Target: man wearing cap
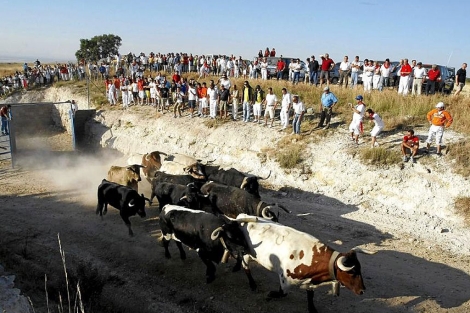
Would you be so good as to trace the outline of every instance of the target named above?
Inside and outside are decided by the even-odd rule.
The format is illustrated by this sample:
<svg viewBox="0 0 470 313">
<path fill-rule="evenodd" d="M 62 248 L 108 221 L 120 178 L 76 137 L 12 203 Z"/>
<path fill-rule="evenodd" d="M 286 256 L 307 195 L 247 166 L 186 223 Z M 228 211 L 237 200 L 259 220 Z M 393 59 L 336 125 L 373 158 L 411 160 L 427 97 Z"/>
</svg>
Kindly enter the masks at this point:
<svg viewBox="0 0 470 313">
<path fill-rule="evenodd" d="M 425 91 L 426 95 L 434 94 L 435 92 L 436 83 L 441 80 L 441 77 L 440 70 L 438 69 L 436 64 L 433 64 L 431 69 L 429 70 L 427 74 L 426 85 Z"/>
<path fill-rule="evenodd" d="M 230 91 L 231 86 L 231 82 L 230 81 L 225 74 L 223 75 L 222 76 L 220 80 L 220 84 L 222 87 L 222 84 L 225 88 L 226 89 Z"/>
<path fill-rule="evenodd" d="M 425 78 L 426 72 L 425 68 L 422 67 L 422 62 L 418 62 L 416 67 L 414 67 L 413 72 L 413 76 L 414 76 L 413 80 L 412 91 L 412 95 L 421 95 L 423 79 Z"/>
<path fill-rule="evenodd" d="M 436 143 L 437 147 L 437 155 L 441 156 L 441 149 L 442 139 L 444 131 L 444 128 L 448 128 L 453 123 L 453 119 L 449 112 L 445 110 L 445 106 L 443 102 L 439 102 L 436 106 L 436 108 L 432 110 L 427 113 L 427 118 L 430 124 L 431 124 L 426 142 L 427 145 L 425 153 L 429 153 L 430 145 L 432 141 L 432 137 L 435 136 Z"/>
<path fill-rule="evenodd" d="M 363 97 L 362 95 L 359 95 L 354 99 L 357 100 L 357 104 L 354 107 L 352 103 L 348 103 L 350 107 L 353 112 L 353 116 L 352 121 L 349 127 L 349 129 L 351 133 L 351 140 L 358 144 L 358 141 L 359 135 L 363 133 L 363 117 L 365 113 L 365 106 L 366 106 L 363 102 Z"/>
<path fill-rule="evenodd" d="M 332 115 L 332 109 L 333 107 L 338 101 L 336 97 L 333 93 L 331 93 L 328 86 L 324 88 L 324 91 L 321 97 L 321 102 L 319 110 L 321 113 L 320 117 L 320 121 L 317 127 L 318 128 L 328 129 L 330 124 L 330 120 Z M 326 125 L 324 126 L 323 124 L 325 120 L 326 118 Z"/>
</svg>

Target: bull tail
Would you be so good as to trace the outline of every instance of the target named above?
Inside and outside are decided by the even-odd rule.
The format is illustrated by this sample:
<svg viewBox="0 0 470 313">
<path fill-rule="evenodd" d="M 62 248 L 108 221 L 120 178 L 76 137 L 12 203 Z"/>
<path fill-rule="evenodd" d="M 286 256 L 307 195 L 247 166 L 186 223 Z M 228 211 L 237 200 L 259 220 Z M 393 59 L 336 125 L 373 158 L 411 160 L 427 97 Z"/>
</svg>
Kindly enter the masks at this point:
<svg viewBox="0 0 470 313">
<path fill-rule="evenodd" d="M 291 213 L 293 212 L 289 210 L 283 206 L 279 204 L 276 205 L 287 213 Z"/>
</svg>

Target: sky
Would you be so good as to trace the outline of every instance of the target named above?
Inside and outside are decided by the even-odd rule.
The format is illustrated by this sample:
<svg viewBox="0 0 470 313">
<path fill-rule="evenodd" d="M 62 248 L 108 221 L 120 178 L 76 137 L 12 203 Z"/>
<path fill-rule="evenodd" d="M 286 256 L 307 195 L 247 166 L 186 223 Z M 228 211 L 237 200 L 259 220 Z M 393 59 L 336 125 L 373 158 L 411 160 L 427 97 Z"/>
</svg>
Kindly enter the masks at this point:
<svg viewBox="0 0 470 313">
<path fill-rule="evenodd" d="M 32 62 L 38 59 L 47 62 L 75 61 L 75 53 L 80 47 L 80 39 L 86 39 L 105 34 L 114 34 L 122 39 L 120 53 L 183 52 L 195 54 L 233 54 L 250 60 L 260 50 L 275 48 L 277 55 L 304 59 L 326 53 L 335 61 L 341 61 L 346 54 L 352 60 L 355 55 L 359 55 L 361 60 L 365 58 L 377 60 L 388 58 L 393 61 L 403 58 L 415 59 L 424 63 L 434 63 L 452 66 L 459 68 L 463 62 L 469 62 L 470 42 L 465 22 L 470 8 L 470 1 L 456 0 L 439 1 L 397 0 L 393 1 L 377 0 L 356 0 L 316 1 L 312 0 L 264 1 L 188 1 L 184 0 L 150 1 L 141 0 L 123 1 L 83 0 L 79 1 L 57 0 L 10 1 L 0 0 L 1 9 L 0 18 L 3 26 L 0 32 L 0 61 Z"/>
</svg>

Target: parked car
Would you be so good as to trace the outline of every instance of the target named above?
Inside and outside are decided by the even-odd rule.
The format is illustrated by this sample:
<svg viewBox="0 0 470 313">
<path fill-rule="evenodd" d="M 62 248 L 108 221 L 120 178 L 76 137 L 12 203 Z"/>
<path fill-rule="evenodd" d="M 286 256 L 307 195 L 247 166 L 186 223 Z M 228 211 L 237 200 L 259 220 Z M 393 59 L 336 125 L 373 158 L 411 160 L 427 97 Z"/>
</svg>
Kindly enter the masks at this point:
<svg viewBox="0 0 470 313">
<path fill-rule="evenodd" d="M 436 87 L 436 91 L 448 94 L 452 93 L 453 89 L 454 89 L 455 75 L 455 68 L 442 65 L 436 65 L 439 70 L 441 74 L 441 79 Z M 423 66 L 426 70 L 427 71 L 431 69 L 432 68 L 432 64 L 423 64 Z M 426 89 L 426 79 L 423 83 L 423 92 Z"/>
<path fill-rule="evenodd" d="M 281 57 L 266 57 L 268 65 L 267 69 L 268 73 L 268 77 L 269 79 L 278 77 L 277 76 L 277 64 L 280 58 Z M 286 65 L 282 75 L 282 79 L 284 80 L 288 80 L 289 78 L 289 65 L 292 60 L 298 58 L 290 58 L 282 57 L 282 59 Z M 300 61 L 301 65 L 301 69 L 299 79 L 301 81 L 303 81 L 305 77 L 305 74 L 308 70 L 306 65 L 304 61 Z"/>
</svg>

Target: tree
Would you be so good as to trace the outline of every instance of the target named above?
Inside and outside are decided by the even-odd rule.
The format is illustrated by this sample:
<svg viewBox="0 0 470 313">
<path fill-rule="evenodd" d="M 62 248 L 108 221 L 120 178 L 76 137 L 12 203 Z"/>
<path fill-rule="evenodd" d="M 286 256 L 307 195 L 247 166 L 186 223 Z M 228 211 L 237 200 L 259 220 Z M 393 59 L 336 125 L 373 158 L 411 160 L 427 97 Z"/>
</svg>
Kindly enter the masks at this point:
<svg viewBox="0 0 470 313">
<path fill-rule="evenodd" d="M 112 34 L 104 35 L 94 37 L 90 39 L 80 39 L 80 48 L 75 54 L 77 60 L 84 60 L 88 62 L 95 62 L 110 55 L 116 55 L 121 45 L 121 38 Z"/>
</svg>

